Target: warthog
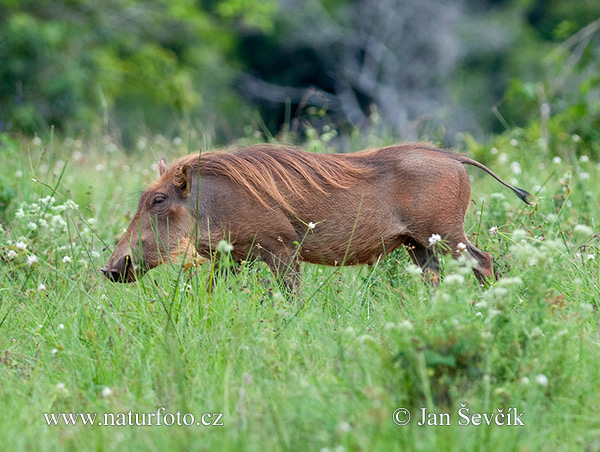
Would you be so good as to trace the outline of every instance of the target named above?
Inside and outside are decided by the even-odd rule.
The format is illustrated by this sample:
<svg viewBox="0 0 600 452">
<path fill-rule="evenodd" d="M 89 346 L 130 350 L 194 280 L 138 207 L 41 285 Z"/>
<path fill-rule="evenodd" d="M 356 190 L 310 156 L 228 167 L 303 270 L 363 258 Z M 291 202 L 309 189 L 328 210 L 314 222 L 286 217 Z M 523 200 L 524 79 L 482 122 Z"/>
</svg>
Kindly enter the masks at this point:
<svg viewBox="0 0 600 452">
<path fill-rule="evenodd" d="M 219 151 L 181 157 L 168 167 L 162 158 L 159 164 L 160 178 L 142 194 L 136 214 L 102 272 L 113 281 L 132 282 L 152 268 L 185 252 L 214 259 L 216 245 L 224 239 L 232 245 L 231 256 L 235 262 L 253 258 L 264 261 L 287 290 L 294 291 L 298 287 L 300 261 L 328 265 L 372 264 L 401 245 L 405 246 L 413 262 L 423 268 L 436 271 L 439 262 L 429 240 L 435 233 L 443 239 L 447 252 L 458 258 L 463 250 L 476 260 L 475 275 L 482 284 L 494 278 L 490 254 L 478 249 L 469 242 L 464 231 L 465 214 L 470 202 L 470 181 L 462 164 L 473 165 L 485 171 L 528 203 L 529 193 L 506 183 L 484 165 L 458 154 L 417 142 L 347 154 L 313 154 L 294 147 L 281 145 L 255 145 L 232 152 Z"/>
</svg>

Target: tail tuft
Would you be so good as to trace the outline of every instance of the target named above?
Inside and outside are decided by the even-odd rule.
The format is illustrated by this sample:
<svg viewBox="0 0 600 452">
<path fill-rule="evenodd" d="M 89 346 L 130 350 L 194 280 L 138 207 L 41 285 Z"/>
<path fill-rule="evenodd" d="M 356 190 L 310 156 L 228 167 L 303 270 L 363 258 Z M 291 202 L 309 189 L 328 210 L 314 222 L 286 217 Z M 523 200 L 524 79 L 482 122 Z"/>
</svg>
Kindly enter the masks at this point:
<svg viewBox="0 0 600 452">
<path fill-rule="evenodd" d="M 513 187 L 513 190 L 522 201 L 529 205 L 534 205 L 535 203 L 535 196 L 524 190 L 517 187 Z"/>
</svg>

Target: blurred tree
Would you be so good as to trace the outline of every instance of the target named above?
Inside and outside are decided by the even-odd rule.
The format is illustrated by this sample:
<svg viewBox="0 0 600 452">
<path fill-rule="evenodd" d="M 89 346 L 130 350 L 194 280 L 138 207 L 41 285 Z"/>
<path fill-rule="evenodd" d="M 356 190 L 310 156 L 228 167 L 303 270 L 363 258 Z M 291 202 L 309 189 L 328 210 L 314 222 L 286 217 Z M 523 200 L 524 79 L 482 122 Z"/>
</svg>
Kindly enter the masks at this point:
<svg viewBox="0 0 600 452">
<path fill-rule="evenodd" d="M 232 50 L 236 35 L 232 24 L 245 24 L 267 30 L 276 5 L 274 1 L 247 0 L 226 0 L 204 10 L 194 0 L 108 0 L 101 2 L 86 0 L 0 0 L 0 127 L 32 133 L 49 124 L 60 127 L 87 128 L 103 117 L 103 125 L 112 131 L 137 132 L 137 128 L 145 126 L 155 130 L 165 130 L 171 121 L 192 118 L 208 122 L 220 115 L 232 117 L 242 104 L 230 88 L 237 62 Z"/>
<path fill-rule="evenodd" d="M 563 0 L 331 0 L 103 0 L 0 0 L 0 130 L 15 130 L 33 133 L 48 125 L 78 130 L 100 127 L 114 135 L 121 133 L 124 141 L 138 134 L 141 127 L 168 133 L 182 123 L 203 129 L 215 141 L 228 141 L 239 136 L 249 108 L 256 108 L 272 133 L 277 133 L 283 124 L 299 125 L 302 118 L 361 128 L 369 123 L 373 111 L 406 140 L 424 137 L 453 143 L 458 132 L 469 131 L 478 136 L 514 125 L 521 125 L 539 115 L 544 102 L 557 112 L 596 96 L 593 74 L 598 72 L 598 34 L 592 31 L 569 44 L 570 36 L 600 16 L 600 2 L 589 0 L 568 3 Z M 559 56 L 552 51 L 563 41 L 567 42 Z"/>
<path fill-rule="evenodd" d="M 535 88 L 531 91 L 532 82 L 546 79 L 555 69 L 549 67 L 544 59 L 555 47 L 561 31 L 576 30 L 586 24 L 585 19 L 600 16 L 600 3 L 586 0 L 569 11 L 562 1 L 506 0 L 387 0 L 377 1 L 309 0 L 302 2 L 283 0 L 275 19 L 274 32 L 267 34 L 253 32 L 245 34 L 240 41 L 240 53 L 247 68 L 246 74 L 238 79 L 239 90 L 247 100 L 259 106 L 273 132 L 290 116 L 314 111 L 312 107 L 327 111 L 331 120 L 337 124 L 365 125 L 374 106 L 385 122 L 406 139 L 427 137 L 453 143 L 458 132 L 469 131 L 477 135 L 501 131 L 507 126 L 523 124 L 540 111 Z M 517 86 L 525 87 L 532 94 L 531 102 L 511 102 Z"/>
</svg>

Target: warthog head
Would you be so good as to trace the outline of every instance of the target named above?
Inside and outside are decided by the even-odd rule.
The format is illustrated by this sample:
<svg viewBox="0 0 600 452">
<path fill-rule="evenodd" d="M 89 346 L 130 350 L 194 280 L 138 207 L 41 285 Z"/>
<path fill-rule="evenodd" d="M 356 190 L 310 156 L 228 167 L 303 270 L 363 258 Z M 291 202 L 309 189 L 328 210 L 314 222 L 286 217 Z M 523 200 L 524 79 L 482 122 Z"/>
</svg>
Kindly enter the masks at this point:
<svg viewBox="0 0 600 452">
<path fill-rule="evenodd" d="M 188 174 L 181 174 L 189 169 L 182 167 L 168 168 L 165 162 L 162 158 L 159 163 L 159 180 L 151 185 L 142 195 L 139 201 L 138 209 L 131 223 L 119 241 L 106 266 L 100 270 L 106 277 L 116 282 L 133 282 L 148 270 L 172 259 L 182 253 L 196 254 L 194 248 L 190 241 L 191 219 L 188 209 Z"/>
</svg>

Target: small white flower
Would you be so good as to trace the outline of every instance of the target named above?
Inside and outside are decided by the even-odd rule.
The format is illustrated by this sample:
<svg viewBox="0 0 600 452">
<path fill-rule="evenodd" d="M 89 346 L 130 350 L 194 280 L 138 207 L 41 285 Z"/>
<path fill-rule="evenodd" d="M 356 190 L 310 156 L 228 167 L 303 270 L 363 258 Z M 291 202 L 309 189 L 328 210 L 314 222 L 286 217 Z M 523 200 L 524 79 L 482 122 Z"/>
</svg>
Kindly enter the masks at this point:
<svg viewBox="0 0 600 452">
<path fill-rule="evenodd" d="M 38 259 L 36 255 L 30 255 L 29 257 L 28 255 L 27 262 L 30 267 L 31 266 L 38 262 Z"/>
<path fill-rule="evenodd" d="M 561 158 L 557 156 L 555 157 L 554 157 L 552 161 L 553 161 L 554 164 L 560 164 L 562 160 L 561 159 Z"/>
<path fill-rule="evenodd" d="M 315 229 L 316 225 L 315 223 L 311 222 L 308 223 L 308 228 L 312 230 Z"/>
<path fill-rule="evenodd" d="M 23 174 L 21 170 L 17 170 L 14 174 L 14 175 L 16 178 L 20 178 L 24 175 Z"/>
<path fill-rule="evenodd" d="M 58 325 L 58 327 L 60 330 L 64 329 L 64 323 L 63 325 L 62 323 Z"/>
<path fill-rule="evenodd" d="M 225 240 L 221 240 L 217 245 L 217 251 L 221 253 L 229 253 L 235 248 L 230 243 Z"/>
<path fill-rule="evenodd" d="M 66 389 L 66 387 L 64 383 L 60 382 L 56 384 L 56 389 L 62 391 Z"/>
<path fill-rule="evenodd" d="M 522 171 L 520 164 L 517 162 L 515 161 L 510 164 L 510 169 L 514 175 L 520 175 Z"/>
<path fill-rule="evenodd" d="M 26 250 L 28 245 L 21 241 L 19 241 L 15 243 L 15 247 L 18 249 L 22 250 Z"/>
<path fill-rule="evenodd" d="M 576 252 L 574 255 L 574 257 L 576 260 L 581 259 L 582 256 L 580 252 Z"/>
<path fill-rule="evenodd" d="M 547 376 L 543 374 L 538 374 L 535 378 L 536 383 L 540 385 L 545 387 L 546 386 L 549 384 L 549 380 Z"/>
<path fill-rule="evenodd" d="M 587 225 L 577 224 L 573 229 L 574 233 L 582 236 L 587 237 L 593 234 L 593 229 Z"/>
<path fill-rule="evenodd" d="M 588 180 L 590 178 L 590 174 L 586 172 L 581 172 L 579 175 L 579 177 L 583 180 Z"/>
<path fill-rule="evenodd" d="M 519 144 L 517 139 L 514 138 L 510 140 L 510 144 L 513 146 L 517 146 Z"/>
<path fill-rule="evenodd" d="M 338 424 L 337 428 L 338 432 L 343 433 L 347 433 L 351 431 L 351 425 L 346 421 L 342 421 Z"/>
<path fill-rule="evenodd" d="M 57 348 L 54 348 L 54 350 L 53 348 L 51 352 L 54 356 L 55 355 L 57 354 L 59 350 Z"/>
<path fill-rule="evenodd" d="M 596 259 L 595 258 L 595 254 L 591 253 L 587 255 L 586 258 L 588 261 Z"/>
<path fill-rule="evenodd" d="M 572 137 L 572 141 L 576 143 L 580 142 L 581 138 L 579 135 L 575 134 L 573 134 Z"/>
<path fill-rule="evenodd" d="M 35 136 L 32 141 L 33 145 L 38 146 L 38 147 L 42 144 L 42 140 L 37 136 Z"/>
<path fill-rule="evenodd" d="M 22 218 L 26 215 L 25 214 L 23 210 L 23 207 L 20 207 L 15 213 L 15 217 L 18 218 Z"/>
<path fill-rule="evenodd" d="M 501 153 L 498 158 L 498 162 L 501 164 L 507 163 L 508 161 L 508 155 L 505 153 Z"/>
<path fill-rule="evenodd" d="M 498 231 L 498 227 L 496 226 L 494 226 L 489 229 L 489 231 L 490 235 L 494 236 L 497 235 Z"/>
<path fill-rule="evenodd" d="M 398 323 L 398 327 L 401 329 L 408 330 L 412 330 L 414 327 L 412 323 L 408 320 L 404 320 Z"/>
<path fill-rule="evenodd" d="M 423 272 L 422 268 L 418 266 L 413 264 L 409 264 L 406 269 L 409 274 L 415 276 L 421 275 Z"/>
<path fill-rule="evenodd" d="M 37 290 L 40 291 L 45 291 L 46 289 L 46 288 L 45 284 L 41 283 L 40 283 Z"/>
<path fill-rule="evenodd" d="M 580 157 L 580 162 L 585 163 L 589 162 L 589 157 L 587 155 L 583 155 L 581 156 Z"/>
<path fill-rule="evenodd" d="M 429 244 L 432 246 L 436 244 L 441 241 L 441 236 L 438 234 L 432 234 L 430 238 L 429 236 Z"/>
<path fill-rule="evenodd" d="M 111 396 L 113 392 L 112 391 L 109 387 L 103 387 L 103 388 L 101 391 L 101 395 L 103 398 L 107 398 Z"/>
<path fill-rule="evenodd" d="M 521 383 L 525 385 L 528 385 L 530 382 L 529 378 L 525 376 L 521 378 Z"/>
<path fill-rule="evenodd" d="M 17 255 L 17 253 L 13 250 L 9 250 L 7 253 L 7 258 L 10 259 L 14 259 Z"/>
<path fill-rule="evenodd" d="M 72 261 L 72 258 L 71 257 L 66 255 L 66 256 L 63 257 L 62 262 L 64 263 L 68 263 Z"/>
<path fill-rule="evenodd" d="M 498 153 L 498 149 L 496 147 L 492 147 L 494 148 L 491 148 L 490 153 L 494 155 L 496 155 Z"/>
<path fill-rule="evenodd" d="M 460 241 L 457 245 L 457 250 L 462 253 L 463 252 L 467 249 L 467 245 L 465 243 L 461 242 Z"/>
<path fill-rule="evenodd" d="M 448 285 L 456 285 L 458 286 L 463 284 L 465 280 L 464 276 L 459 274 L 452 274 L 445 277 L 444 282 Z"/>
<path fill-rule="evenodd" d="M 27 229 L 31 231 L 34 231 L 38 229 L 38 225 L 37 224 L 33 222 L 29 222 L 27 225 Z"/>
</svg>

